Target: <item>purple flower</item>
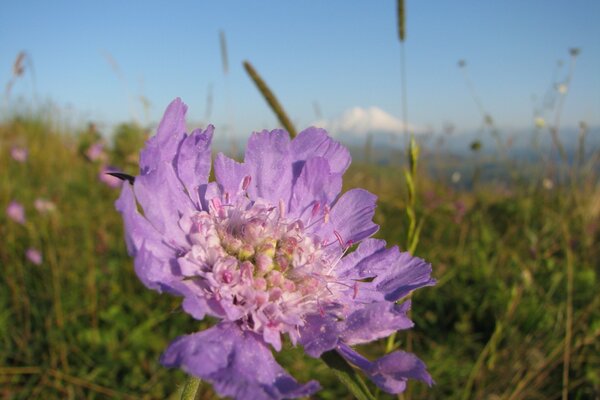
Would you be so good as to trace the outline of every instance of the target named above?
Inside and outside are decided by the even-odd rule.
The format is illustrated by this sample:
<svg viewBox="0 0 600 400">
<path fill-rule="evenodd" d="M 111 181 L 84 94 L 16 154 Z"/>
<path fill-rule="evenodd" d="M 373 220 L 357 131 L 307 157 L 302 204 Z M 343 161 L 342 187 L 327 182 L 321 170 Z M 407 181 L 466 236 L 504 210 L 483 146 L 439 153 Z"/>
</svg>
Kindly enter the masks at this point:
<svg viewBox="0 0 600 400">
<path fill-rule="evenodd" d="M 6 210 L 7 216 L 14 221 L 20 224 L 24 225 L 26 220 L 25 217 L 25 213 L 23 205 L 15 201 L 11 201 L 8 206 Z"/>
<path fill-rule="evenodd" d="M 16 161 L 23 163 L 27 160 L 28 156 L 28 152 L 27 148 L 15 146 L 11 148 L 11 157 Z"/>
<path fill-rule="evenodd" d="M 429 264 L 396 248 L 386 249 L 384 240 L 368 239 L 379 227 L 372 222 L 377 197 L 363 189 L 352 189 L 341 195 L 342 176 L 351 162 L 348 150 L 321 129 L 309 128 L 292 140 L 284 130 L 265 131 L 253 134 L 248 143 L 244 163 L 239 163 L 219 153 L 214 162 L 215 182 L 210 182 L 212 128 L 185 133 L 185 105 L 177 98 L 168 108 L 155 136 L 148 141 L 140 156 L 140 174 L 133 185 L 125 184 L 116 206 L 124 218 L 127 245 L 139 278 L 149 288 L 183 297 L 182 309 L 198 320 L 210 316 L 221 320 L 218 324 L 204 331 L 180 337 L 167 348 L 160 361 L 168 367 L 179 367 L 191 374 L 211 382 L 220 395 L 246 399 L 276 399 L 306 396 L 318 390 L 318 382 L 299 383 L 276 363 L 269 348 L 282 349 L 282 335 L 287 335 L 292 343 L 302 345 L 309 356 L 316 357 L 333 349 L 363 371 L 382 389 L 391 393 L 403 392 L 409 378 L 433 384 L 424 364 L 414 355 L 397 351 L 371 362 L 352 350 L 351 346 L 372 341 L 413 325 L 407 315 L 411 302 L 395 303 L 415 289 L 434 284 Z M 352 244 L 359 244 L 355 251 L 347 252 Z M 136 202 L 143 208 L 143 215 L 138 212 Z"/>
<path fill-rule="evenodd" d="M 87 150 L 86 153 L 87 158 L 91 161 L 104 161 L 108 158 L 104 150 L 104 144 L 100 141 L 93 143 Z"/>
<path fill-rule="evenodd" d="M 116 168 L 108 166 L 103 166 L 100 171 L 98 175 L 98 179 L 103 183 L 112 188 L 116 188 L 121 187 L 122 183 L 120 179 L 108 174 L 110 172 L 121 172 Z"/>
<path fill-rule="evenodd" d="M 36 265 L 41 265 L 42 263 L 42 256 L 41 252 L 36 249 L 32 248 L 29 248 L 26 252 L 26 258 L 31 262 Z"/>
</svg>

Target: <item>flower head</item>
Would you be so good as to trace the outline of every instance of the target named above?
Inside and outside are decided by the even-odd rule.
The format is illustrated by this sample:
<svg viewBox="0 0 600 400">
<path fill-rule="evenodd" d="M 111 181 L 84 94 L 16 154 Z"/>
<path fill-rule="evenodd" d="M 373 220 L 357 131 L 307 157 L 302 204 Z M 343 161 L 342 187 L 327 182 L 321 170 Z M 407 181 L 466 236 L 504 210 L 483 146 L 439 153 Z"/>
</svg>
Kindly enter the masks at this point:
<svg viewBox="0 0 600 400">
<path fill-rule="evenodd" d="M 244 163 L 239 163 L 219 153 L 214 162 L 215 182 L 210 182 L 212 128 L 185 133 L 185 105 L 177 98 L 168 108 L 155 136 L 148 141 L 140 156 L 140 173 L 133 186 L 125 183 L 116 207 L 124 217 L 128 250 L 135 259 L 135 271 L 147 287 L 183 297 L 183 309 L 197 320 L 209 315 L 221 320 L 216 326 L 201 332 L 181 337 L 171 344 L 162 357 L 163 365 L 182 368 L 189 373 L 212 382 L 219 395 L 250 399 L 263 398 L 275 399 L 306 396 L 319 389 L 317 381 L 299 384 L 275 362 L 268 345 L 279 351 L 286 335 L 294 345 L 301 344 L 308 355 L 315 357 L 333 349 L 362 370 L 382 389 L 392 393 L 403 392 L 408 378 L 433 383 L 423 363 L 411 354 L 396 351 L 372 363 L 356 353 L 350 346 L 372 341 L 413 325 L 407 315 L 411 302 L 395 303 L 415 289 L 433 284 L 430 265 L 395 248 L 387 249 L 384 241 L 368 238 L 379 229 L 372 221 L 377 197 L 362 189 L 353 189 L 340 196 L 343 174 L 351 162 L 348 150 L 321 129 L 309 128 L 292 140 L 284 130 L 265 131 L 253 134 L 248 143 Z M 136 201 L 143 208 L 143 216 L 137 210 Z M 356 251 L 348 252 L 352 244 L 358 244 Z"/>
<path fill-rule="evenodd" d="M 91 161 L 106 161 L 107 157 L 107 155 L 104 148 L 104 143 L 101 141 L 99 141 L 94 143 L 87 149 L 85 154 L 87 158 Z"/>
<path fill-rule="evenodd" d="M 42 255 L 40 251 L 36 249 L 32 248 L 29 248 L 26 252 L 26 258 L 31 262 L 36 265 L 41 265 L 42 263 Z"/>
<path fill-rule="evenodd" d="M 15 146 L 11 148 L 11 157 L 16 161 L 23 163 L 27 161 L 28 156 L 28 152 L 27 148 Z"/>
<path fill-rule="evenodd" d="M 24 225 L 26 220 L 25 215 L 25 211 L 23 205 L 15 201 L 11 201 L 8 206 L 6 210 L 7 216 L 14 221 L 20 224 Z"/>
</svg>

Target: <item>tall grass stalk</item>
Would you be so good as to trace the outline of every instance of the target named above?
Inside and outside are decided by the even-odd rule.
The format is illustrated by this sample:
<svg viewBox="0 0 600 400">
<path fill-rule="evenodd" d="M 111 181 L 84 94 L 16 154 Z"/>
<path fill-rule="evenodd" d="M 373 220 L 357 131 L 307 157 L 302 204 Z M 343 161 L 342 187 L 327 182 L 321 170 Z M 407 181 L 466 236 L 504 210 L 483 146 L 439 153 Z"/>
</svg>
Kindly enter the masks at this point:
<svg viewBox="0 0 600 400">
<path fill-rule="evenodd" d="M 246 71 L 255 84 L 261 94 L 277 117 L 282 126 L 286 129 L 293 139 L 298 133 L 287 115 L 284 109 L 279 102 L 274 94 L 250 62 L 244 60 L 243 64 Z"/>
</svg>

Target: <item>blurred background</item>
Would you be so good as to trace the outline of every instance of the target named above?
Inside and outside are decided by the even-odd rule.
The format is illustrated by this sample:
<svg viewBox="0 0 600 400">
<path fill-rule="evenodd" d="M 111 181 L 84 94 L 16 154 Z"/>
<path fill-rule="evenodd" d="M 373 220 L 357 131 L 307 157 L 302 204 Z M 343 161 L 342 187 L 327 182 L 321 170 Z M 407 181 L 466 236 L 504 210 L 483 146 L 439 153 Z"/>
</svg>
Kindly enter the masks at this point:
<svg viewBox="0 0 600 400">
<path fill-rule="evenodd" d="M 382 225 L 378 236 L 431 262 L 438 285 L 415 294 L 413 304 L 414 330 L 364 348 L 373 358 L 397 347 L 415 352 L 426 362 L 437 384 L 431 389 L 414 382 L 403 398 L 600 399 L 600 296 L 598 290 L 600 235 L 600 3 L 595 1 L 515 1 L 492 2 L 342 1 L 321 2 L 239 1 L 207 2 L 118 2 L 32 1 L 0 3 L 0 261 L 0 393 L 3 398 L 175 398 L 184 373 L 161 368 L 157 359 L 169 341 L 200 326 L 181 311 L 178 300 L 148 291 L 138 281 L 124 247 L 121 221 L 113 206 L 121 183 L 105 171 L 137 172 L 137 153 L 156 127 L 168 103 L 177 96 L 188 104 L 188 129 L 215 125 L 215 150 L 240 158 L 250 132 L 281 127 L 299 131 L 311 125 L 322 126 L 351 149 L 354 162 L 345 179 L 345 188 L 364 187 L 380 197 L 375 221 Z M 320 378 L 324 388 L 316 397 L 331 399 L 352 397 L 319 360 L 306 359 L 296 348 L 277 356 L 298 379 Z M 213 396 L 208 385 L 202 389 L 203 399 Z"/>
</svg>

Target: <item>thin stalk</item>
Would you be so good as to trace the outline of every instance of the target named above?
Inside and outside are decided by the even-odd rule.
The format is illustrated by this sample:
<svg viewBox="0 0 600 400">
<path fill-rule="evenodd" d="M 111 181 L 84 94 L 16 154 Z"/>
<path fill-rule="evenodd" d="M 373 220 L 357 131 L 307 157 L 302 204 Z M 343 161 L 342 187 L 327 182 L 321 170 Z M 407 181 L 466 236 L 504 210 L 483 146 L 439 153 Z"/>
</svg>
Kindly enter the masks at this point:
<svg viewBox="0 0 600 400">
<path fill-rule="evenodd" d="M 566 310 L 565 333 L 565 343 L 563 357 L 563 382 L 562 399 L 564 400 L 568 400 L 569 378 L 570 359 L 571 353 L 573 309 L 573 256 L 570 243 L 570 236 L 567 225 L 563 223 L 563 230 L 565 242 L 566 259 L 567 263 L 567 293 Z"/>
<path fill-rule="evenodd" d="M 265 100 L 276 115 L 281 124 L 288 132 L 293 139 L 298 133 L 297 132 L 287 114 L 275 96 L 266 83 L 254 68 L 248 61 L 244 61 L 243 64 L 246 71 L 255 84 Z"/>
</svg>

